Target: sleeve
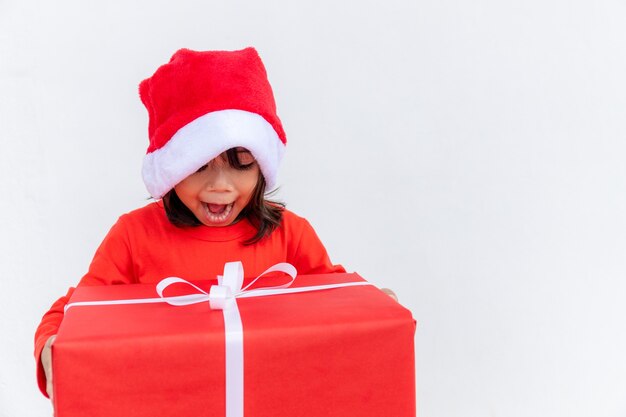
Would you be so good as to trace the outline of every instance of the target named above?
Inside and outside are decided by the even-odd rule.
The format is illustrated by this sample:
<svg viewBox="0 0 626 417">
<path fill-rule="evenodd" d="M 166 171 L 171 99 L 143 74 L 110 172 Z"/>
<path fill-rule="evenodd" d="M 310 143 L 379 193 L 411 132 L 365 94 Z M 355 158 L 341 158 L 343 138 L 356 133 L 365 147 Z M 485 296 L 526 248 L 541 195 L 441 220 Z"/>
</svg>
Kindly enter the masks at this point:
<svg viewBox="0 0 626 417">
<path fill-rule="evenodd" d="M 300 218 L 302 227 L 296 228 L 300 236 L 292 240 L 295 244 L 289 254 L 289 262 L 293 264 L 300 274 L 342 273 L 347 271 L 341 264 L 336 265 L 332 263 L 326 249 L 311 225 L 306 219 Z"/>
<path fill-rule="evenodd" d="M 131 283 L 135 281 L 135 276 L 127 230 L 124 223 L 124 217 L 121 217 L 111 229 L 97 250 L 87 272 L 80 281 L 78 285 L 109 285 Z M 35 349 L 34 353 L 37 363 L 37 378 L 39 387 L 42 393 L 47 397 L 45 375 L 41 361 L 41 353 L 48 338 L 56 334 L 64 316 L 64 309 L 75 288 L 70 288 L 66 295 L 58 299 L 43 316 L 35 334 Z"/>
</svg>

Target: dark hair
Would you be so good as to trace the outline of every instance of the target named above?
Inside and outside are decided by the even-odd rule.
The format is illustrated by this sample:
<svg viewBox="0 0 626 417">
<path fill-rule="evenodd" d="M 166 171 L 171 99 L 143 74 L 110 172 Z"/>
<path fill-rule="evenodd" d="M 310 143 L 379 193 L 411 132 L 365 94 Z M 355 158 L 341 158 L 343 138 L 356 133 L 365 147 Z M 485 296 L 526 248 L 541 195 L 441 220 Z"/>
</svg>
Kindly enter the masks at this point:
<svg viewBox="0 0 626 417">
<path fill-rule="evenodd" d="M 251 245 L 270 235 L 280 224 L 284 207 L 284 203 L 268 200 L 265 193 L 266 183 L 262 174 L 260 174 L 256 185 L 250 200 L 235 220 L 235 222 L 239 221 L 245 218 L 257 229 L 257 233 L 249 239 L 243 242 L 244 245 Z M 163 196 L 163 204 L 169 221 L 176 227 L 196 227 L 202 224 L 193 213 L 179 198 L 174 189 L 171 190 Z M 230 165 L 237 169 L 246 169 L 246 165 L 242 165 L 239 161 L 236 148 L 233 148 L 226 151 L 226 156 Z"/>
</svg>

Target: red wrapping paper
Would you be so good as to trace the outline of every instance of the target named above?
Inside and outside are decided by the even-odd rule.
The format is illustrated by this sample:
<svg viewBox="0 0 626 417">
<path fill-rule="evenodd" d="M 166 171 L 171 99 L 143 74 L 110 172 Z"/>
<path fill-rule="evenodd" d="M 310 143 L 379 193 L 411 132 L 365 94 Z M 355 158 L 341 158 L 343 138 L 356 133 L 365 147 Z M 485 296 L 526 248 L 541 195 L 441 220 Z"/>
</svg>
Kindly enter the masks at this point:
<svg viewBox="0 0 626 417">
<path fill-rule="evenodd" d="M 243 326 L 244 352 L 244 415 L 248 417 L 309 416 L 313 417 L 380 416 L 415 417 L 414 333 L 415 323 L 410 312 L 373 286 L 356 286 L 319 291 L 237 299 Z M 225 347 L 222 311 L 210 309 L 208 303 L 180 306 L 148 304 L 73 307 L 68 310 L 52 348 L 55 417 L 84 417 L 225 416 Z M 153 298 L 157 295 L 153 284 L 127 285 L 77 288 L 69 302 L 103 300 Z M 364 280 L 356 274 L 300 275 L 292 287 L 329 284 Z M 206 291 L 215 281 L 194 282 Z"/>
</svg>

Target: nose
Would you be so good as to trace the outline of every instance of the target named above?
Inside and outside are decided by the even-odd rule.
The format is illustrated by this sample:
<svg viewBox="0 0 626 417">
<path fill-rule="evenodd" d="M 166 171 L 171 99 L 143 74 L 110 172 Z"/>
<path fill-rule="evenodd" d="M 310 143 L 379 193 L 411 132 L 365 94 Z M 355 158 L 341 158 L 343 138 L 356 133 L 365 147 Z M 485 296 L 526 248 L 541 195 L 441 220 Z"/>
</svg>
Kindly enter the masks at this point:
<svg viewBox="0 0 626 417">
<path fill-rule="evenodd" d="M 218 158 L 216 158 L 209 162 L 206 169 L 205 182 L 204 186 L 207 191 L 218 192 L 228 192 L 232 190 L 233 186 L 228 168 L 226 164 Z"/>
</svg>

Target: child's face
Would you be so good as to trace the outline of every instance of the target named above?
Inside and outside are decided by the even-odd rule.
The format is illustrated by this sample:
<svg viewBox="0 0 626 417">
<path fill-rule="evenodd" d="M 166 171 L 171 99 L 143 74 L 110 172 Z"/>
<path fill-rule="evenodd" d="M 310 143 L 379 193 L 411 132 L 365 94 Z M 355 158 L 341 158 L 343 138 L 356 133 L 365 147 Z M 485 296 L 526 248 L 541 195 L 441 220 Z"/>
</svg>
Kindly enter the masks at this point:
<svg viewBox="0 0 626 417">
<path fill-rule="evenodd" d="M 235 153 L 231 152 L 231 156 L 235 156 L 234 160 L 229 160 L 226 151 L 214 159 L 174 187 L 176 193 L 180 199 L 192 212 L 201 223 L 207 226 L 216 227 L 231 225 L 248 203 L 253 193 L 257 183 L 259 174 L 259 167 L 251 153 L 244 148 L 235 148 Z"/>
</svg>

